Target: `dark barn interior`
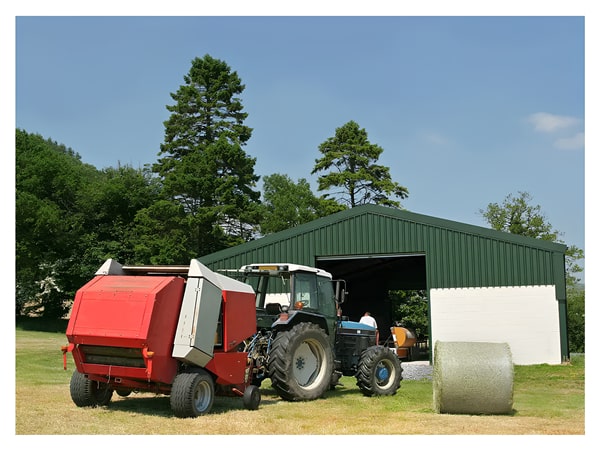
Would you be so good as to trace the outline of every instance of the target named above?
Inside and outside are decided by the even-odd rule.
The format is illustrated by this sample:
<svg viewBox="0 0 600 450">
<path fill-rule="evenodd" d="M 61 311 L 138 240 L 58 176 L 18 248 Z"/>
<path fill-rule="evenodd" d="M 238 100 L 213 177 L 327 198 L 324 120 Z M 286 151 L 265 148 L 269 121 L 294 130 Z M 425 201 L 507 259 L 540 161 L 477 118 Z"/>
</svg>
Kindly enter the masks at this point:
<svg viewBox="0 0 600 450">
<path fill-rule="evenodd" d="M 395 255 L 384 255 L 366 256 L 358 255 L 338 257 L 317 257 L 316 266 L 331 273 L 334 279 L 345 279 L 347 293 L 345 302 L 342 306 L 342 314 L 351 320 L 358 321 L 365 311 L 369 311 L 377 320 L 380 332 L 380 342 L 385 341 L 390 335 L 390 328 L 395 320 L 401 319 L 392 316 L 392 307 L 388 293 L 392 290 L 426 290 L 426 277 L 425 254 L 397 254 Z"/>
</svg>

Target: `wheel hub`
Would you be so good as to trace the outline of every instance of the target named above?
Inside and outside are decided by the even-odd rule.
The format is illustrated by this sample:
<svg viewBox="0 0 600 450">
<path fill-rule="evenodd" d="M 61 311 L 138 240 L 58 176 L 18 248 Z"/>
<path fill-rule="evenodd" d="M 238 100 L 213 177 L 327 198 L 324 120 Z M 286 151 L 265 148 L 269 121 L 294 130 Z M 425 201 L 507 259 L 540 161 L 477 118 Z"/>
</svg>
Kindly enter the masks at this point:
<svg viewBox="0 0 600 450">
<path fill-rule="evenodd" d="M 294 365 L 293 370 L 294 376 L 300 386 L 306 386 L 311 384 L 314 380 L 314 378 L 318 373 L 320 365 L 320 361 L 318 356 L 307 342 L 303 342 L 297 349 L 294 356 Z"/>
<path fill-rule="evenodd" d="M 383 382 L 387 380 L 389 378 L 390 374 L 388 369 L 384 366 L 379 366 L 376 371 L 376 375 L 378 382 Z"/>
</svg>

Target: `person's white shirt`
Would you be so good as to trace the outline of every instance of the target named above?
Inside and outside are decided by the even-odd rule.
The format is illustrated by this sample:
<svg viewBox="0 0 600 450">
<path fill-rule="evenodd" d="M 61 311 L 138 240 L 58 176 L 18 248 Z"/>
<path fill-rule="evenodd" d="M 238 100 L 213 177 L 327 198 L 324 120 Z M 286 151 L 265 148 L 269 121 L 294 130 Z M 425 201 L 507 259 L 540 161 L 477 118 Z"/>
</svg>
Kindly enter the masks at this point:
<svg viewBox="0 0 600 450">
<path fill-rule="evenodd" d="M 371 326 L 376 329 L 378 328 L 376 320 L 371 316 L 366 316 L 366 315 L 361 317 L 360 322 L 361 323 Z"/>
</svg>

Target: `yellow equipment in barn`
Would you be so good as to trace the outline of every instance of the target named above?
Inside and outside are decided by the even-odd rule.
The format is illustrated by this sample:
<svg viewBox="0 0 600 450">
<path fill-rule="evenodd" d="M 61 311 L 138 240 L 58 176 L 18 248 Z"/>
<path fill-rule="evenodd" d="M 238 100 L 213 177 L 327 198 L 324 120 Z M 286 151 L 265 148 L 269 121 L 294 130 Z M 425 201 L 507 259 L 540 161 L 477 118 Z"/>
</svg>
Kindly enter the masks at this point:
<svg viewBox="0 0 600 450">
<path fill-rule="evenodd" d="M 396 326 L 390 328 L 393 341 L 396 355 L 401 359 L 405 359 L 409 358 L 410 354 L 410 349 L 415 345 L 417 340 L 415 333 L 411 330 L 407 328 Z"/>
</svg>

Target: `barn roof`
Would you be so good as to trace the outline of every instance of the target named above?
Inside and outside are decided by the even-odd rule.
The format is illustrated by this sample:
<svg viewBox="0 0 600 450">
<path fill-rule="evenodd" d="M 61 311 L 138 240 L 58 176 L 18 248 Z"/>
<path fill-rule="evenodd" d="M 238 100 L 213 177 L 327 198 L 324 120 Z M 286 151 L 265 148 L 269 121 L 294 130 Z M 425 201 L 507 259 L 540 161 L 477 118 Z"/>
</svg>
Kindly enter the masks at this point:
<svg viewBox="0 0 600 450">
<path fill-rule="evenodd" d="M 246 243 L 201 257 L 200 261 L 213 269 L 233 269 L 256 262 L 283 261 L 316 267 L 317 258 L 350 255 L 374 255 L 427 254 L 427 275 L 430 287 L 536 285 L 550 284 L 563 286 L 564 282 L 564 255 L 567 247 L 561 244 L 498 231 L 482 227 L 376 205 L 364 205 L 349 209 Z"/>
</svg>

